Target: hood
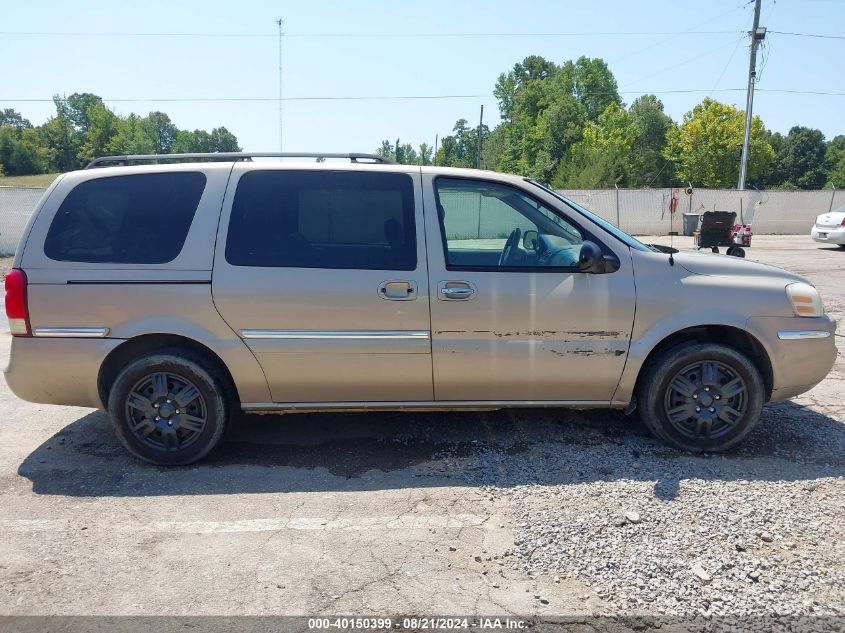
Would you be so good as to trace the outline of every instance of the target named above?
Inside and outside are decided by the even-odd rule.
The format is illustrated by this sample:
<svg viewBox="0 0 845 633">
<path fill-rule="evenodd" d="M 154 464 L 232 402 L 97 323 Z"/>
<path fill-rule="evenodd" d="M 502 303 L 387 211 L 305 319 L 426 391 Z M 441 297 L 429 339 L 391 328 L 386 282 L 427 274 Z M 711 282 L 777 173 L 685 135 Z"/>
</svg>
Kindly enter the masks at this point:
<svg viewBox="0 0 845 633">
<path fill-rule="evenodd" d="M 800 281 L 808 283 L 806 279 L 797 274 L 782 268 L 737 257 L 724 255 L 693 253 L 679 253 L 674 255 L 675 262 L 694 274 L 716 276 L 774 277 L 791 281 Z"/>
</svg>

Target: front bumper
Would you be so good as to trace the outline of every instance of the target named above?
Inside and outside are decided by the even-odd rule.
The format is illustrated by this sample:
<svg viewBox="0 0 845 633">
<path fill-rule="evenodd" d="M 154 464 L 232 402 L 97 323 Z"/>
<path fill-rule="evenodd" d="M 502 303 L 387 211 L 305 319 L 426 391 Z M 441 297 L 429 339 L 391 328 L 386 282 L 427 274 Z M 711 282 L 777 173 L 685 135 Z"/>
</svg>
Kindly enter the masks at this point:
<svg viewBox="0 0 845 633">
<path fill-rule="evenodd" d="M 824 243 L 837 244 L 835 245 L 845 244 L 845 227 L 824 227 L 814 226 L 811 230 L 811 236 L 814 241 Z"/>
<path fill-rule="evenodd" d="M 825 314 L 821 317 L 808 318 L 804 317 L 753 317 L 748 320 L 746 330 L 762 344 L 769 358 L 772 370 L 772 393 L 769 401 L 778 401 L 790 398 L 807 391 L 823 380 L 833 367 L 837 354 L 834 335 L 837 322 Z"/>
<path fill-rule="evenodd" d="M 12 337 L 9 363 L 4 373 L 7 384 L 15 395 L 25 400 L 38 403 L 102 408 L 98 390 L 98 374 L 103 361 L 111 351 L 124 341 L 117 339 Z"/>
</svg>

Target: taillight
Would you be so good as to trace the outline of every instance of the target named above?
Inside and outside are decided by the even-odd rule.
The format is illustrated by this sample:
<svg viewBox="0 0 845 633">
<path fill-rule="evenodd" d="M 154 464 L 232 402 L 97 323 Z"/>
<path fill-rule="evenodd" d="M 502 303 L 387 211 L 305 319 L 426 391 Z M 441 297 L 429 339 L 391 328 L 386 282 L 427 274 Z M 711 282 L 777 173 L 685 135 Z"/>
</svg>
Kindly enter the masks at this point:
<svg viewBox="0 0 845 633">
<path fill-rule="evenodd" d="M 845 227 L 845 217 L 843 217 L 843 219 L 840 225 L 844 227 Z"/>
<path fill-rule="evenodd" d="M 27 304 L 27 281 L 26 274 L 21 269 L 13 269 L 5 276 L 5 306 L 11 334 L 15 336 L 30 336 L 31 332 Z"/>
</svg>

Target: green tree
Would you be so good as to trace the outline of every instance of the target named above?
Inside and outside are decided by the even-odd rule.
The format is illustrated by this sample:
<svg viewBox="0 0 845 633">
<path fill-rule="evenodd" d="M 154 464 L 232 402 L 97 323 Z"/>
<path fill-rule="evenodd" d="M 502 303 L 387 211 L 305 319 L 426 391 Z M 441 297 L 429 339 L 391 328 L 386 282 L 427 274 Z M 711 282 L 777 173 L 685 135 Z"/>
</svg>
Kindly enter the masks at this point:
<svg viewBox="0 0 845 633">
<path fill-rule="evenodd" d="M 397 163 L 413 165 L 418 164 L 419 158 L 415 150 L 410 143 L 401 144 L 399 139 L 397 139 L 393 158 Z"/>
<path fill-rule="evenodd" d="M 776 170 L 782 182 L 791 184 L 799 188 L 819 188 L 824 185 L 827 173 L 826 156 L 826 146 L 823 133 L 819 130 L 800 126 L 794 126 L 789 131 L 776 155 Z"/>
<path fill-rule="evenodd" d="M 585 125 L 588 121 L 596 122 L 610 104 L 622 106 L 615 79 L 603 60 L 584 57 L 558 65 L 539 56 L 532 56 L 515 65 L 509 73 L 500 75 L 494 89 L 503 119 L 502 130 L 496 136 L 496 163 L 488 166 L 503 170 L 523 173 L 548 183 L 565 172 L 573 173 L 567 163 L 572 157 L 571 148 L 582 138 Z"/>
<path fill-rule="evenodd" d="M 432 147 L 424 142 L 419 145 L 418 155 L 419 153 L 419 164 L 424 165 L 430 165 L 432 160 L 432 153 L 433 155 Z"/>
<path fill-rule="evenodd" d="M 212 148 L 210 151 L 215 152 L 240 152 L 241 148 L 238 143 L 236 136 L 229 131 L 224 126 L 212 129 L 210 136 L 210 144 Z"/>
<path fill-rule="evenodd" d="M 629 163 L 637 131 L 629 113 L 620 104 L 610 103 L 596 122 L 588 122 L 583 131 L 583 139 L 571 147 L 572 159 L 563 165 L 554 184 L 577 188 L 591 188 L 610 187 L 628 184 Z"/>
<path fill-rule="evenodd" d="M 172 149 L 173 153 L 198 153 L 231 152 L 240 151 L 236 137 L 224 128 L 214 128 L 211 133 L 203 130 L 196 130 L 192 132 L 184 130 L 178 132 Z"/>
<path fill-rule="evenodd" d="M 84 133 L 90 127 L 89 110 L 92 106 L 103 106 L 103 100 L 98 96 L 91 93 L 74 93 L 64 99 L 64 116 L 69 119 L 78 132 Z"/>
<path fill-rule="evenodd" d="M 826 186 L 828 188 L 834 187 L 839 188 L 845 188 L 845 135 L 838 135 L 828 142 L 826 150 L 826 163 L 828 167 Z"/>
<path fill-rule="evenodd" d="M 475 167 L 478 153 L 478 128 L 469 126 L 466 119 L 459 119 L 453 127 L 452 134 L 443 138 L 435 158 L 437 165 L 459 167 Z M 488 125 L 481 125 L 482 145 L 490 134 Z"/>
<path fill-rule="evenodd" d="M 19 129 L 11 125 L 1 125 L 0 130 L 0 172 L 6 175 L 26 175 L 40 173 L 44 170 L 43 158 L 39 153 L 38 149 L 33 141 L 37 139 L 37 135 L 28 138 L 24 133 L 25 129 Z"/>
<path fill-rule="evenodd" d="M 154 149 L 154 153 L 158 154 L 171 153 L 178 131 L 177 127 L 173 124 L 167 114 L 159 111 L 151 112 L 141 120 L 141 124 L 147 136 L 153 141 Z"/>
<path fill-rule="evenodd" d="M 84 135 L 84 140 L 78 155 L 81 163 L 87 163 L 97 157 L 108 154 L 109 144 L 118 132 L 120 121 L 117 116 L 101 103 L 94 103 L 88 108 L 87 117 L 88 125 Z"/>
<path fill-rule="evenodd" d="M 81 137 L 75 129 L 69 119 L 64 116 L 61 108 L 58 116 L 52 117 L 43 125 L 39 129 L 40 135 L 48 149 L 50 157 L 50 166 L 52 170 L 63 172 L 79 168 L 78 154 L 81 143 Z"/>
<path fill-rule="evenodd" d="M 154 154 L 155 146 L 154 141 L 147 133 L 142 123 L 142 119 L 133 113 L 126 118 L 118 121 L 116 134 L 108 141 L 106 148 L 108 153 L 117 155 L 132 154 Z"/>
<path fill-rule="evenodd" d="M 20 113 L 10 108 L 0 110 L 0 127 L 5 126 L 10 126 L 20 130 L 27 128 L 32 127 L 30 121 L 22 117 Z"/>
<path fill-rule="evenodd" d="M 564 71 L 569 72 L 566 66 L 571 64 L 571 74 L 573 82 L 574 94 L 584 106 L 589 120 L 596 121 L 610 104 L 622 105 L 615 78 L 605 62 L 599 58 L 589 58 L 582 56 L 574 64 L 567 62 Z"/>
<path fill-rule="evenodd" d="M 785 138 L 780 132 L 769 132 L 766 139 L 771 146 L 773 150 L 775 158 L 767 171 L 759 177 L 760 183 L 765 186 L 772 187 L 781 187 L 785 179 L 783 174 L 780 170 L 780 162 L 777 158 L 782 154 Z"/>
<path fill-rule="evenodd" d="M 681 125 L 671 127 L 667 134 L 667 144 L 663 155 L 675 164 L 678 178 L 700 186 L 715 187 L 735 187 L 738 178 L 740 150 L 743 141 L 744 127 L 744 113 L 731 106 L 706 98 L 685 115 Z M 767 139 L 768 135 L 760 118 L 755 116 L 752 121 L 748 170 L 750 183 L 760 179 L 774 160 L 774 153 Z"/>
<path fill-rule="evenodd" d="M 392 160 L 395 155 L 394 146 L 389 142 L 391 141 L 384 139 L 386 140 L 382 140 L 380 147 L 376 149 L 376 154 L 385 158 L 391 159 Z"/>
<path fill-rule="evenodd" d="M 402 143 L 400 139 L 397 139 L 394 145 L 387 140 L 383 140 L 381 146 L 376 150 L 376 154 L 401 164 L 415 165 L 420 164 L 430 164 L 431 156 L 431 148 L 425 143 L 420 144 L 420 150 L 419 154 L 410 143 Z"/>
<path fill-rule="evenodd" d="M 671 162 L 666 159 L 663 153 L 666 143 L 666 134 L 672 126 L 672 119 L 665 114 L 662 102 L 655 95 L 644 95 L 634 100 L 629 109 L 630 123 L 633 127 L 634 138 L 632 144 L 629 164 L 627 168 L 627 180 L 629 186 L 639 186 L 660 185 L 671 180 L 674 174 Z"/>
<path fill-rule="evenodd" d="M 499 102 L 500 113 L 503 119 L 512 120 L 518 107 L 515 102 L 517 94 L 524 88 L 538 82 L 542 82 L 554 76 L 558 69 L 556 65 L 540 56 L 533 55 L 525 58 L 522 62 L 517 63 L 509 73 L 501 73 L 494 88 L 494 95 Z M 525 107 L 525 103 L 521 107 Z"/>
</svg>

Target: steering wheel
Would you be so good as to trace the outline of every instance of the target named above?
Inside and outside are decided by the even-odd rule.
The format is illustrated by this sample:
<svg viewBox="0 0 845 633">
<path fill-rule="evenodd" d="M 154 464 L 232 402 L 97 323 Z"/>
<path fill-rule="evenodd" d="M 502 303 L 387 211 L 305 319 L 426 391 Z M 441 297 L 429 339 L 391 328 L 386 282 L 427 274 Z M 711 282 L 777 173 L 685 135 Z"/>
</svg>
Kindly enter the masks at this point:
<svg viewBox="0 0 845 633">
<path fill-rule="evenodd" d="M 498 263 L 499 266 L 506 266 L 514 250 L 519 242 L 522 233 L 520 228 L 515 228 L 510 234 L 506 241 Z"/>
</svg>

